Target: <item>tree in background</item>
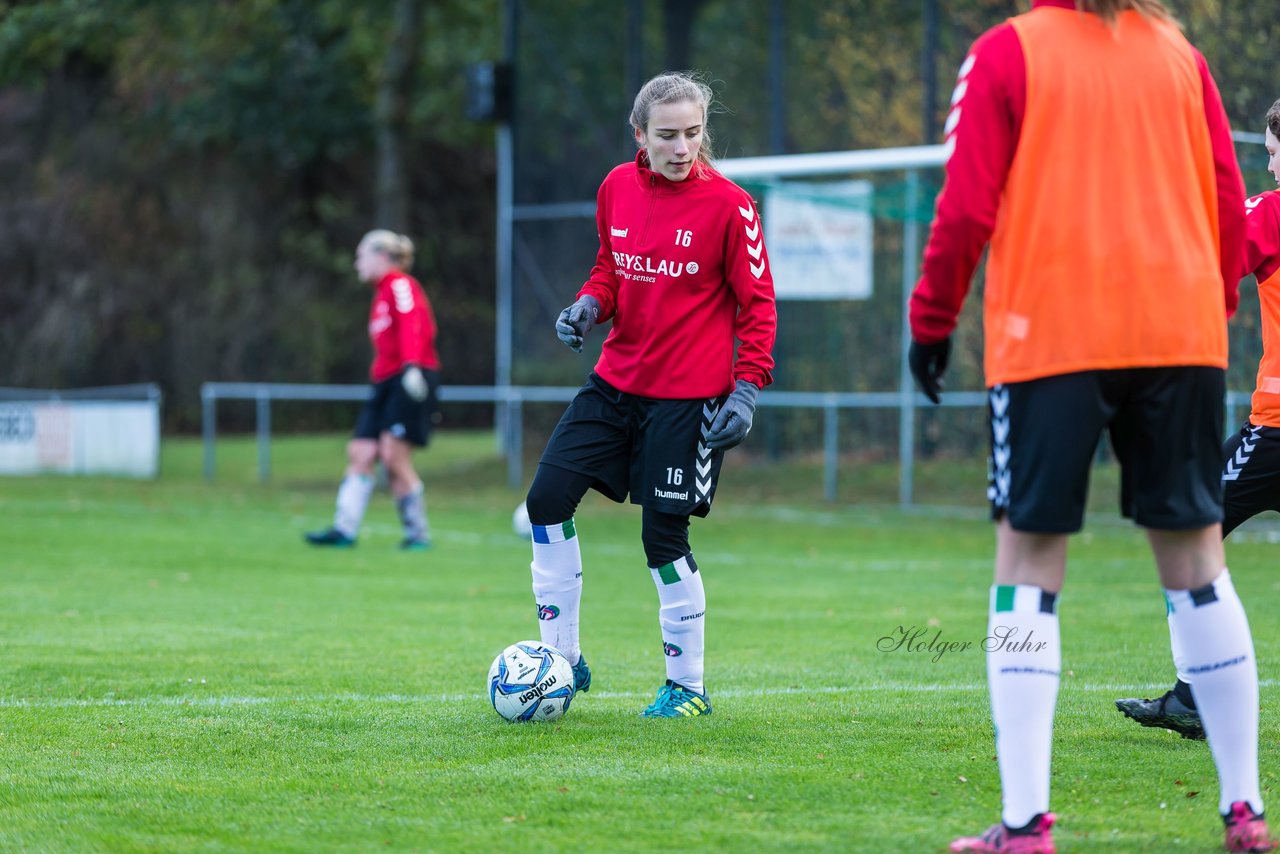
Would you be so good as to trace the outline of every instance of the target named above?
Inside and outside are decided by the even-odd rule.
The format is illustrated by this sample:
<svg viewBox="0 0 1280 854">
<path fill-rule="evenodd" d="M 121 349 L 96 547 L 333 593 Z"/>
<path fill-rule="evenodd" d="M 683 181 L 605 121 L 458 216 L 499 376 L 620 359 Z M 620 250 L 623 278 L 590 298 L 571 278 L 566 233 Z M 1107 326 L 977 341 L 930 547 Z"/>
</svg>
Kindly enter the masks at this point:
<svg viewBox="0 0 1280 854">
<path fill-rule="evenodd" d="M 451 382 L 492 382 L 494 171 L 492 129 L 463 119 L 463 66 L 499 55 L 502 21 L 499 0 L 249 0 L 158 3 L 153 0 L 0 0 L 0 351 L 6 355 L 0 385 L 59 387 L 156 380 L 164 386 L 168 427 L 191 428 L 199 421 L 198 385 L 205 380 L 360 382 L 368 362 L 363 330 L 367 295 L 351 273 L 351 248 L 368 227 L 402 222 L 419 247 L 416 270 L 438 309 L 445 374 Z M 667 39 L 673 4 L 644 4 L 637 34 L 617 6 L 588 0 L 521 0 L 517 202 L 588 200 L 605 171 L 634 150 L 624 121 L 629 104 L 623 60 L 633 49 L 646 76 L 676 55 L 710 73 L 732 110 L 713 117 L 718 147 L 727 157 L 768 153 L 781 115 L 788 149 L 795 152 L 905 145 L 919 142 L 923 107 L 920 52 L 923 4 L 880 0 L 789 0 L 783 6 L 784 110 L 770 110 L 770 0 L 698 0 L 696 16 L 686 16 L 688 46 Z M 779 339 L 782 387 L 883 389 L 897 384 L 895 358 L 856 359 L 856 345 L 879 355 L 897 353 L 897 301 L 881 305 L 787 306 Z M 1172 0 L 1171 5 L 1210 61 L 1235 126 L 1248 129 L 1277 95 L 1266 61 L 1280 26 L 1265 4 Z M 517 248 L 521 288 L 571 296 L 592 256 L 593 222 L 522 227 Z M 936 87 L 947 94 L 964 53 L 979 32 L 1023 7 L 1021 0 L 948 0 L 939 27 Z M 540 330 L 562 300 L 519 302 L 517 323 Z M 887 228 L 876 268 L 891 283 L 901 250 Z M 876 196 L 888 217 L 915 216 L 888 185 Z M 516 350 L 525 366 L 543 365 L 533 333 Z M 558 382 L 575 366 L 564 361 L 525 379 Z M 939 97 L 938 126 L 949 105 Z"/>
<path fill-rule="evenodd" d="M 344 2 L 295 0 L 162 4 L 133 0 L 58 0 L 0 7 L 0 198 L 0 345 L 9 356 L 0 384 L 52 387 L 158 380 L 165 389 L 170 426 L 192 426 L 198 419 L 198 385 L 205 380 L 361 381 L 367 368 L 366 293 L 350 269 L 358 237 L 384 217 L 399 218 L 420 247 L 418 273 L 437 304 L 441 322 L 491 323 L 475 294 L 492 294 L 492 241 L 458 236 L 454 223 L 463 218 L 487 238 L 492 234 L 493 167 L 488 130 L 462 120 L 460 67 L 490 54 L 494 5 L 380 0 L 355 7 Z M 458 343 L 442 355 L 463 376 L 483 383 L 486 357 Z M 450 36 L 428 43 L 404 29 L 405 20 Z"/>
<path fill-rule="evenodd" d="M 422 39 L 422 3 L 417 0 L 395 0 L 394 24 L 378 89 L 375 116 L 377 146 L 376 225 L 401 233 L 409 231 L 410 197 L 405 148 L 409 131 L 410 104 L 412 97 L 420 43 Z"/>
</svg>

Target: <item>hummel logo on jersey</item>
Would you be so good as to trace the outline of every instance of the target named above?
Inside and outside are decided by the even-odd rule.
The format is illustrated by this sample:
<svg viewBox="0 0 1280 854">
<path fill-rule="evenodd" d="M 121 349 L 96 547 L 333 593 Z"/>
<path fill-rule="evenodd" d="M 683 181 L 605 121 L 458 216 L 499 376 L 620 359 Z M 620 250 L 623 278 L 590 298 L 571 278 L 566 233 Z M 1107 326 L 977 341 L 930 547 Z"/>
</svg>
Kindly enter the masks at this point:
<svg viewBox="0 0 1280 854">
<path fill-rule="evenodd" d="M 763 245 L 760 235 L 760 224 L 756 219 L 755 210 L 751 204 L 745 207 L 739 206 L 738 211 L 745 221 L 744 232 L 747 238 L 747 251 L 752 260 L 748 262 L 752 275 L 759 279 L 764 271 L 766 264 L 762 257 Z"/>
<path fill-rule="evenodd" d="M 629 228 L 623 228 L 611 227 L 610 232 L 612 237 L 625 238 L 628 233 Z"/>
</svg>

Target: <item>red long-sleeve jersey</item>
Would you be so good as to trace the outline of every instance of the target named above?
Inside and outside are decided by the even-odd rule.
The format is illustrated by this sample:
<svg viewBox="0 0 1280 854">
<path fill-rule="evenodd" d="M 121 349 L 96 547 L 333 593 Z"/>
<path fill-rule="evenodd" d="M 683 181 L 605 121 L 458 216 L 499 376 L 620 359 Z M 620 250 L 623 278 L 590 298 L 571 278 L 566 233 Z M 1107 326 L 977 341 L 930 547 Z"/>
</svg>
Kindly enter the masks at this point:
<svg viewBox="0 0 1280 854">
<path fill-rule="evenodd" d="M 411 363 L 424 368 L 438 370 L 441 365 L 435 347 L 436 326 L 430 304 L 420 284 L 412 277 L 402 272 L 392 271 L 384 276 L 375 287 L 369 318 L 368 330 L 374 349 L 374 356 L 370 371 L 371 380 L 376 383 L 394 376 Z"/>
<path fill-rule="evenodd" d="M 1263 351 L 1258 367 L 1256 385 L 1252 398 L 1250 422 L 1256 426 L 1280 427 L 1280 192 L 1268 191 L 1246 200 L 1246 265 L 1257 281 L 1261 311 Z"/>
<path fill-rule="evenodd" d="M 962 66 L 945 129 L 948 154 L 944 187 L 938 199 L 935 218 L 923 258 L 922 275 L 911 300 L 910 319 L 913 338 L 922 343 L 938 342 L 952 333 L 978 261 L 995 228 L 1005 186 L 1016 156 L 1027 104 L 1027 69 L 1022 46 L 1014 26 L 1008 21 L 989 30 L 976 41 Z M 1243 186 L 1220 94 L 1201 53 L 1194 51 L 1203 90 L 1203 110 L 1212 149 L 1217 192 L 1218 236 L 1226 314 L 1233 313 L 1238 303 L 1238 283 L 1243 274 Z M 1063 124 L 1060 134 L 1085 136 L 1106 131 Z M 1036 0 L 1031 7 L 1075 8 L 1074 0 Z M 1151 121 L 1151 145 L 1159 148 L 1162 131 L 1158 115 Z M 1063 167 L 1061 163 L 1043 162 L 1039 167 L 1049 171 Z M 1152 173 L 1149 181 L 1160 182 L 1163 176 Z M 1077 69 L 1068 69 L 1063 73 L 1083 73 Z"/>
<path fill-rule="evenodd" d="M 732 389 L 739 378 L 763 388 L 772 382 L 773 352 L 777 321 L 774 291 L 759 215 L 749 194 L 717 172 L 699 164 L 685 180 L 676 183 L 649 169 L 646 152 L 640 151 L 635 161 L 611 170 L 598 191 L 597 222 L 600 245 L 596 264 L 578 296 L 591 295 L 601 303 L 600 321 L 613 320 L 595 371 L 618 390 L 640 396 L 667 399 L 691 399 L 717 396 Z"/>
</svg>

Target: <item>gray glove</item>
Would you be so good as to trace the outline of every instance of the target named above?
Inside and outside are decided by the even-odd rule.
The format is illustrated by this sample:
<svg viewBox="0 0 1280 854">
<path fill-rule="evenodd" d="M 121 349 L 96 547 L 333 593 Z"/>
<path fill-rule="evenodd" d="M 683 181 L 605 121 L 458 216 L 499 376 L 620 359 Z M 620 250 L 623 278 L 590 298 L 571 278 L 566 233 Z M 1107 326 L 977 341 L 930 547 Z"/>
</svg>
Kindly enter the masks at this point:
<svg viewBox="0 0 1280 854">
<path fill-rule="evenodd" d="M 561 312 L 556 323 L 556 331 L 558 338 L 575 352 L 581 353 L 584 337 L 593 327 L 600 314 L 600 304 L 596 298 L 589 295 L 583 295 L 573 304 Z"/>
<path fill-rule="evenodd" d="M 404 372 L 401 379 L 402 386 L 409 397 L 418 402 L 426 401 L 429 391 L 429 383 L 418 365 L 410 365 Z"/>
<path fill-rule="evenodd" d="M 749 381 L 738 379 L 734 390 L 722 405 L 705 438 L 705 446 L 714 449 L 727 450 L 739 444 L 746 438 L 751 426 L 759 388 Z"/>
</svg>

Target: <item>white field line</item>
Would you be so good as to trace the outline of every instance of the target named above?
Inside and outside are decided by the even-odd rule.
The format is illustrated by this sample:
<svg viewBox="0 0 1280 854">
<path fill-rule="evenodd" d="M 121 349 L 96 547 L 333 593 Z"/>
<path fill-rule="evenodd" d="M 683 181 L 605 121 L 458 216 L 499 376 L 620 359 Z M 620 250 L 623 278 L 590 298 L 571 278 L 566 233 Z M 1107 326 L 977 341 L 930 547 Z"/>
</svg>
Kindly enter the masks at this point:
<svg viewBox="0 0 1280 854">
<path fill-rule="evenodd" d="M 170 697 L 105 698 L 87 699 L 65 698 L 30 699 L 20 698 L 0 698 L 0 708 L 34 708 L 196 707 L 207 708 L 343 703 L 383 705 L 413 705 L 484 700 L 486 695 L 478 692 L 439 695 L 383 694 L 319 694 L 272 697 L 260 696 Z M 837 695 L 871 692 L 895 692 L 928 694 L 954 692 L 986 692 L 986 683 L 951 684 L 895 683 L 867 683 L 844 686 L 794 687 L 750 689 L 727 689 L 714 692 L 715 698 L 750 698 L 795 695 Z M 1063 685 L 1063 690 L 1096 693 L 1136 694 L 1167 689 L 1167 683 L 1119 683 L 1075 684 L 1068 682 Z M 633 699 L 648 698 L 652 692 L 598 692 L 590 692 L 590 697 L 601 699 Z M 1259 688 L 1280 686 L 1280 680 L 1259 680 Z"/>
</svg>

